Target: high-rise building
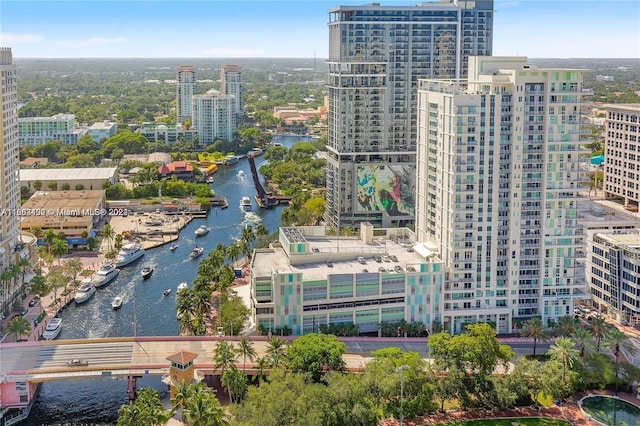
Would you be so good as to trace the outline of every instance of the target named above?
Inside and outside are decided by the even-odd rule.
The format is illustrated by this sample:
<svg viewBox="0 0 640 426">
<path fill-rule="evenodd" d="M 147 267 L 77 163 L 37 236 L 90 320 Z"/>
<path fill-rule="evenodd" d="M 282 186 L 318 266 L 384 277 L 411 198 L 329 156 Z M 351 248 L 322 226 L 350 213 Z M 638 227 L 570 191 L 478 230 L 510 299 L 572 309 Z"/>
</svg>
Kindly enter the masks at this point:
<svg viewBox="0 0 640 426">
<path fill-rule="evenodd" d="M 199 144 L 204 145 L 212 143 L 217 139 L 232 141 L 236 127 L 236 115 L 234 111 L 235 101 L 235 97 L 231 95 L 225 95 L 211 89 L 207 94 L 193 96 L 193 127 L 197 132 L 199 140 Z"/>
<path fill-rule="evenodd" d="M 221 69 L 221 83 L 222 93 L 228 95 L 234 95 L 234 109 L 235 113 L 239 118 L 243 113 L 243 102 L 242 97 L 243 93 L 242 84 L 242 76 L 241 67 L 237 65 L 223 65 Z"/>
<path fill-rule="evenodd" d="M 483 321 L 495 323 L 499 332 L 510 332 L 518 322 L 536 316 L 547 322 L 573 313 L 573 300 L 588 298 L 578 253 L 584 242 L 577 223 L 577 205 L 581 146 L 585 143 L 580 117 L 582 108 L 589 104 L 587 96 L 593 94 L 583 88 L 583 69 L 538 69 L 522 57 L 472 57 L 469 62 L 469 80 L 421 80 L 418 92 L 418 128 L 416 230 L 417 241 L 434 241 L 439 248 L 439 255 L 451 272 L 450 281 L 444 292 L 444 323 L 451 332 L 459 332 L 464 323 Z"/>
<path fill-rule="evenodd" d="M 640 104 L 614 104 L 606 106 L 604 177 L 603 189 L 606 197 L 622 199 L 625 206 L 630 210 L 637 212 L 640 201 Z"/>
<path fill-rule="evenodd" d="M 466 76 L 468 55 L 492 55 L 493 1 L 444 0 L 439 2 L 423 3 L 413 6 L 382 6 L 378 3 L 359 6 L 340 6 L 329 10 L 329 91 L 327 187 L 325 220 L 334 229 L 346 226 L 358 227 L 360 222 L 367 221 L 378 227 L 405 226 L 413 223 L 415 216 L 416 105 L 417 81 L 421 78 L 453 78 Z"/>
<path fill-rule="evenodd" d="M 177 88 L 177 102 L 176 106 L 177 110 L 177 122 L 181 124 L 186 120 L 191 120 L 192 116 L 192 99 L 196 91 L 196 83 L 195 76 L 196 68 L 193 66 L 187 65 L 177 66 L 177 74 L 176 78 Z"/>
<path fill-rule="evenodd" d="M 18 115 L 17 110 L 18 99 L 16 66 L 12 62 L 12 52 L 10 48 L 0 46 L 0 85 L 1 89 L 0 100 L 0 116 L 2 121 L 0 128 L 0 147 L 2 160 L 0 164 L 0 207 L 2 211 L 0 218 L 0 269 L 4 270 L 15 264 L 16 247 L 21 244 L 17 210 L 20 206 L 19 171 Z M 0 303 L 8 303 L 11 295 L 3 289 L 3 293 Z"/>
</svg>

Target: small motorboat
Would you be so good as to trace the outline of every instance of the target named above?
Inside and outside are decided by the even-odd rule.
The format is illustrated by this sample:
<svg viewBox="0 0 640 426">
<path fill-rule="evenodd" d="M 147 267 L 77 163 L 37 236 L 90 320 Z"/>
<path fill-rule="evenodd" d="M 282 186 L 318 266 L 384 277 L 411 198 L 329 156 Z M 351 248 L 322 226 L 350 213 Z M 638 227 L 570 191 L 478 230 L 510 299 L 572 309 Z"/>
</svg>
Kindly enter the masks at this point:
<svg viewBox="0 0 640 426">
<path fill-rule="evenodd" d="M 179 284 L 177 288 L 177 292 L 179 292 L 183 290 L 188 289 L 188 285 L 187 282 L 183 282 Z"/>
<path fill-rule="evenodd" d="M 174 251 L 178 248 L 178 244 L 174 244 L 176 243 L 172 244 L 171 243 L 170 250 L 170 251 Z"/>
<path fill-rule="evenodd" d="M 171 292 L 171 289 L 168 289 L 164 290 L 162 294 L 163 294 L 164 297 L 168 296 Z"/>
<path fill-rule="evenodd" d="M 141 273 L 143 280 L 147 280 L 152 274 L 154 270 L 152 266 L 146 266 L 142 269 Z"/>
<path fill-rule="evenodd" d="M 192 251 L 191 250 L 190 257 L 191 259 L 195 259 L 202 255 L 204 248 L 196 246 Z"/>
<path fill-rule="evenodd" d="M 238 173 L 238 177 L 244 177 L 245 175 L 244 171 L 240 170 Z"/>
<path fill-rule="evenodd" d="M 117 296 L 113 299 L 111 306 L 112 305 L 112 310 L 117 310 L 121 308 L 123 301 L 121 297 Z"/>
<path fill-rule="evenodd" d="M 210 184 L 214 182 L 214 178 L 212 177 L 210 177 L 206 180 L 208 181 L 206 182 Z"/>
<path fill-rule="evenodd" d="M 202 225 L 194 232 L 196 237 L 204 236 L 205 235 L 209 233 L 209 229 L 206 225 Z"/>
</svg>

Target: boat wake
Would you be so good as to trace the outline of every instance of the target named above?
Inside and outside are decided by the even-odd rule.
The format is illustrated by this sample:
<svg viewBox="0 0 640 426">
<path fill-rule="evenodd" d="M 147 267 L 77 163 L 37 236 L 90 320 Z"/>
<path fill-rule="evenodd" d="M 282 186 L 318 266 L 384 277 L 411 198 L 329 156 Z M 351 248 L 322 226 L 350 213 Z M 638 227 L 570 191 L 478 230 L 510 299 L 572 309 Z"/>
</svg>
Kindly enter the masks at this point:
<svg viewBox="0 0 640 426">
<path fill-rule="evenodd" d="M 244 227 L 249 226 L 254 226 L 262 222 L 262 218 L 253 212 L 245 212 L 244 219 L 242 223 L 240 224 Z"/>
</svg>

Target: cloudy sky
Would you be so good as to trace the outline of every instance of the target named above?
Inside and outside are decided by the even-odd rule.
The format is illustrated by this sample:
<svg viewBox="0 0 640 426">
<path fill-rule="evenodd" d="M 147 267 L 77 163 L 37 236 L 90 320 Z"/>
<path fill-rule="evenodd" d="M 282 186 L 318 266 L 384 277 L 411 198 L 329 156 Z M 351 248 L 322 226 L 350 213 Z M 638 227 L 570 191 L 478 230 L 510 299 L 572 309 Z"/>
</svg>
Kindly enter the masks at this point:
<svg viewBox="0 0 640 426">
<path fill-rule="evenodd" d="M 47 57 L 53 58 L 104 57 L 142 58 L 172 57 L 176 58 L 219 57 L 327 57 L 328 47 L 327 10 L 338 5 L 364 4 L 372 1 L 324 1 L 302 0 L 274 1 L 270 0 L 130 1 L 121 0 L 103 1 L 61 1 L 0 0 L 0 46 L 12 48 L 14 57 L 21 58 Z M 495 0 L 494 55 L 520 55 L 538 58 L 640 58 L 640 2 L 633 0 L 573 0 L 529 0 L 517 1 Z M 391 1 L 377 0 L 383 5 L 399 4 L 410 5 L 419 1 Z"/>
</svg>

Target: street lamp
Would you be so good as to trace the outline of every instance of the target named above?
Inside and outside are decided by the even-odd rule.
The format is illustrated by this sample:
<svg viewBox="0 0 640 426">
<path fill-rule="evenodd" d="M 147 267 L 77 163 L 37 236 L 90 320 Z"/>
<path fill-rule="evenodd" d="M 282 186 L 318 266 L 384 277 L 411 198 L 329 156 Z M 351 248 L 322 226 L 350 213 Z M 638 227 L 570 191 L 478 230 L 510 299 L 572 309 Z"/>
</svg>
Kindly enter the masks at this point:
<svg viewBox="0 0 640 426">
<path fill-rule="evenodd" d="M 404 425 L 403 424 L 403 385 L 404 373 L 402 373 L 410 367 L 407 365 L 401 365 L 395 369 L 395 373 L 396 372 L 401 374 L 401 382 L 400 403 L 400 426 Z"/>
</svg>

